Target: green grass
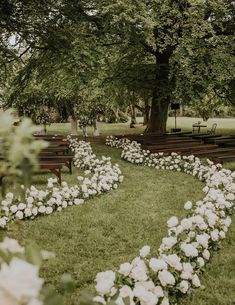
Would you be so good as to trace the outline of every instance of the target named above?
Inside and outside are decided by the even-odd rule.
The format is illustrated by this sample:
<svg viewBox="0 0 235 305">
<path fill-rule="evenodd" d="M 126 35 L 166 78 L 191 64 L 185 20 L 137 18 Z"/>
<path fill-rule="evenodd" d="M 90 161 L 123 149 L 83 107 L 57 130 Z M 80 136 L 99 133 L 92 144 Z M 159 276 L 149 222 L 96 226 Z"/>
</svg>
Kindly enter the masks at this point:
<svg viewBox="0 0 235 305">
<path fill-rule="evenodd" d="M 33 221 L 22 221 L 11 224 L 7 232 L 1 231 L 0 238 L 6 235 L 17 238 L 23 245 L 33 239 L 42 248 L 56 253 L 56 258 L 43 263 L 41 274 L 45 279 L 47 284 L 52 284 L 58 287 L 59 278 L 65 272 L 71 273 L 76 279 L 76 290 L 72 297 L 67 296 L 67 305 L 76 304 L 77 297 L 83 288 L 93 289 L 96 272 L 117 268 L 119 264 L 130 260 L 136 256 L 143 245 L 147 244 L 152 247 L 153 253 L 159 247 L 161 240 L 167 233 L 166 220 L 173 215 L 184 217 L 183 203 L 188 200 L 195 201 L 203 197 L 201 189 L 203 184 L 194 178 L 184 174 L 152 169 L 130 164 L 120 159 L 120 151 L 95 142 L 93 146 L 95 152 L 99 155 L 103 154 L 111 156 L 113 161 L 119 163 L 125 177 L 123 182 L 118 189 L 88 201 L 82 206 L 74 206 L 55 214 L 38 218 Z M 234 287 L 235 277 L 235 227 L 234 222 L 226 239 L 222 244 L 222 250 L 216 253 L 206 268 L 206 272 L 202 277 L 202 283 L 206 289 L 199 289 L 190 296 L 181 301 L 181 305 L 234 305 L 235 295 Z M 115 129 L 117 134 L 121 125 L 124 133 L 129 131 L 124 124 L 107 125 L 101 124 L 103 134 L 108 133 L 112 134 Z M 50 132 L 65 133 L 70 126 L 63 124 L 62 126 L 56 125 L 50 127 Z M 43 181 L 51 175 L 36 175 L 33 183 L 37 186 L 43 186 Z M 66 174 L 66 168 L 62 178 L 70 183 L 76 183 L 76 170 L 72 176 Z"/>
<path fill-rule="evenodd" d="M 143 120 L 142 118 L 137 118 L 138 125 L 136 123 L 135 128 L 129 128 L 129 123 L 122 123 L 110 124 L 99 122 L 98 125 L 101 135 L 105 136 L 111 134 L 115 135 L 119 134 L 136 133 L 140 133 L 144 131 L 145 127 L 141 124 Z M 217 123 L 218 124 L 216 132 L 218 133 L 227 134 L 231 133 L 235 134 L 235 118 L 213 118 L 204 123 L 208 126 L 205 130 L 202 129 L 202 132 L 207 130 L 210 130 L 213 123 Z M 196 122 L 203 120 L 199 118 L 183 117 L 177 117 L 177 127 L 181 128 L 182 130 L 187 131 L 192 130 L 192 125 Z M 53 124 L 47 128 L 50 133 L 65 134 L 70 133 L 70 123 L 65 123 L 61 124 Z M 167 129 L 169 130 L 174 127 L 174 117 L 169 117 L 167 123 Z M 92 128 L 88 128 L 88 134 L 91 135 L 93 131 L 92 132 Z M 79 129 L 79 135 L 82 135 L 82 133 Z"/>
</svg>

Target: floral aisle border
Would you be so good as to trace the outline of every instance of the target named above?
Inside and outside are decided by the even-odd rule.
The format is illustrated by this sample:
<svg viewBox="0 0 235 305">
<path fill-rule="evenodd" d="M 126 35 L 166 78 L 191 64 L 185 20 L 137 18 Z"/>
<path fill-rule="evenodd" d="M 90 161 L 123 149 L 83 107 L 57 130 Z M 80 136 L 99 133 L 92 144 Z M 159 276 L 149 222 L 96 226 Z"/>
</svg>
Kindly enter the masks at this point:
<svg viewBox="0 0 235 305">
<path fill-rule="evenodd" d="M 98 273 L 96 277 L 96 289 L 99 295 L 93 299 L 96 303 L 107 304 L 112 300 L 118 305 L 133 304 L 144 305 L 162 305 L 175 304 L 179 296 L 187 294 L 194 288 L 200 287 L 199 274 L 209 260 L 212 252 L 216 249 L 220 240 L 224 239 L 231 223 L 231 215 L 234 209 L 235 189 L 234 179 L 235 173 L 225 169 L 219 164 L 215 165 L 208 160 L 205 166 L 199 159 L 193 156 L 182 156 L 175 153 L 165 157 L 162 153 L 151 153 L 142 149 L 137 142 L 126 139 L 118 139 L 111 136 L 107 138 L 106 144 L 112 147 L 122 148 L 122 158 L 129 162 L 159 169 L 175 170 L 190 174 L 207 184 L 203 189 L 205 197 L 194 204 L 188 200 L 183 207 L 188 211 L 188 216 L 180 220 L 174 216 L 167 221 L 168 235 L 162 239 L 157 255 L 153 257 L 150 254 L 150 246 L 145 246 L 139 251 L 139 256 L 133 259 L 131 263 L 127 262 L 120 265 L 119 269 L 115 273 L 111 270 Z"/>
<path fill-rule="evenodd" d="M 86 177 L 78 176 L 78 184 L 70 187 L 66 182 L 62 182 L 62 186 L 58 188 L 57 179 L 49 178 L 46 190 L 40 190 L 33 186 L 26 190 L 24 199 L 14 195 L 13 193 L 8 193 L 4 199 L 0 204 L 0 228 L 5 228 L 8 222 L 15 219 L 21 220 L 24 219 L 33 219 L 40 215 L 47 215 L 56 211 L 60 211 L 65 208 L 72 205 L 78 205 L 83 204 L 86 199 L 117 188 L 119 182 L 122 182 L 123 178 L 118 164 L 112 165 L 111 158 L 102 156 L 102 158 L 98 159 L 92 150 L 90 143 L 83 141 L 78 141 L 69 137 L 70 145 L 71 148 L 74 153 L 74 165 L 83 170 Z"/>
</svg>

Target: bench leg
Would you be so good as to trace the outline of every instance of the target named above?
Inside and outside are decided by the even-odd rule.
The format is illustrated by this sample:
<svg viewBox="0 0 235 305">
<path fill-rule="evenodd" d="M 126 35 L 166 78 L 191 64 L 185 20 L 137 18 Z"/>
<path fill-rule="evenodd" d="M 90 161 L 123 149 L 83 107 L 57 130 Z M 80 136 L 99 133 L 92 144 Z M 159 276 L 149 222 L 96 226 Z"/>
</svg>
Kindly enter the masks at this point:
<svg viewBox="0 0 235 305">
<path fill-rule="evenodd" d="M 54 173 L 57 177 L 58 178 L 58 182 L 61 186 L 61 169 L 58 169 L 58 171 L 55 169 L 51 169 L 50 171 Z"/>
<path fill-rule="evenodd" d="M 69 163 L 69 172 L 71 176 L 72 173 L 72 160 L 70 160 Z"/>
</svg>

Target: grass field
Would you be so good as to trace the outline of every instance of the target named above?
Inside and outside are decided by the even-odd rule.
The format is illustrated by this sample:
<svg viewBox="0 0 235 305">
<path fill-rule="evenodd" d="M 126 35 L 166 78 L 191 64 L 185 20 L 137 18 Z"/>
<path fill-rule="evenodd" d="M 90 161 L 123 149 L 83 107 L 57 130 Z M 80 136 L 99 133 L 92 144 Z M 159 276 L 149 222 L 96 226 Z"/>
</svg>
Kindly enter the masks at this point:
<svg viewBox="0 0 235 305">
<path fill-rule="evenodd" d="M 203 184 L 194 178 L 184 174 L 146 168 L 130 164 L 120 159 L 120 151 L 116 149 L 107 147 L 101 143 L 93 142 L 93 149 L 99 156 L 103 154 L 112 157 L 113 162 L 119 163 L 125 178 L 117 190 L 111 192 L 90 200 L 83 206 L 69 208 L 60 213 L 38 218 L 33 221 L 23 221 L 11 224 L 7 232 L 0 231 L 0 238 L 6 235 L 16 238 L 24 245 L 32 239 L 42 248 L 56 253 L 56 259 L 44 262 L 41 274 L 45 279 L 47 284 L 58 286 L 60 276 L 65 272 L 71 273 L 76 280 L 76 291 L 71 297 L 66 296 L 68 305 L 76 304 L 77 297 L 83 288 L 93 289 L 96 272 L 117 268 L 119 264 L 130 260 L 138 254 L 139 248 L 146 244 L 152 246 L 153 253 L 158 247 L 162 238 L 167 233 L 166 221 L 171 215 L 184 216 L 183 203 L 188 200 L 196 201 L 202 197 L 201 191 Z M 234 222 L 226 239 L 223 243 L 221 251 L 216 253 L 206 268 L 206 272 L 202 276 L 202 283 L 206 289 L 199 289 L 181 301 L 181 305 L 234 305 L 235 295 L 235 227 Z M 100 123 L 101 134 L 129 133 L 129 129 L 126 124 L 116 124 L 110 125 Z M 68 133 L 70 124 L 55 124 L 49 127 L 50 132 L 59 133 Z M 38 186 L 43 186 L 43 182 L 51 175 L 36 175 L 33 183 Z M 71 184 L 76 182 L 77 171 L 71 176 L 67 174 L 66 168 L 62 177 Z M 225 131 L 232 130 L 231 121 Z M 130 130 L 137 130 L 141 127 Z M 235 125 L 233 130 L 235 134 Z"/>
<path fill-rule="evenodd" d="M 112 134 L 114 135 L 119 134 L 135 133 L 139 133 L 143 132 L 145 128 L 142 124 L 143 118 L 137 118 L 138 125 L 137 123 L 134 128 L 129 128 L 129 122 L 127 123 L 108 124 L 106 123 L 98 122 L 98 129 L 100 130 L 101 136 L 104 136 Z M 235 133 L 235 118 L 214 118 L 207 121 L 202 124 L 207 125 L 207 128 L 201 130 L 204 132 L 210 130 L 213 123 L 217 123 L 217 128 L 216 133 L 228 134 Z M 183 131 L 187 131 L 192 130 L 192 125 L 196 122 L 203 120 L 199 118 L 183 117 L 177 117 L 177 128 L 181 128 Z M 65 133 L 70 133 L 70 123 L 64 123 L 60 124 L 53 124 L 48 127 L 48 131 L 52 133 L 58 133 L 56 134 Z M 173 128 L 175 123 L 174 121 L 174 117 L 168 117 L 167 128 L 169 132 L 172 127 Z M 92 133 L 92 129 L 88 127 L 88 134 L 91 135 Z M 79 129 L 79 134 L 82 135 L 82 133 Z"/>
</svg>

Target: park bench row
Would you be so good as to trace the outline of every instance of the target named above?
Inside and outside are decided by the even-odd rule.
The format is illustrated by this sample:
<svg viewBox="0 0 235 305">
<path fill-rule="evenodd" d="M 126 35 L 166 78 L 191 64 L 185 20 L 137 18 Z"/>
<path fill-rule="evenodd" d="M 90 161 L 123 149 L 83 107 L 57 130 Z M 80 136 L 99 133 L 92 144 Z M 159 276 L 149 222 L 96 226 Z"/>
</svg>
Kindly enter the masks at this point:
<svg viewBox="0 0 235 305">
<path fill-rule="evenodd" d="M 129 139 L 137 141 L 141 144 L 143 149 L 147 149 L 154 153 L 159 152 L 164 152 L 165 154 L 169 154 L 173 152 L 184 154 L 193 154 L 199 157 L 206 157 L 212 159 L 213 161 L 222 163 L 225 161 L 235 161 L 235 135 L 224 136 L 220 135 L 198 134 L 193 134 L 190 132 L 182 132 L 180 133 L 169 134 L 161 135 L 152 134 L 142 135 L 133 135 L 128 136 Z M 123 136 L 118 137 L 122 138 Z"/>
<path fill-rule="evenodd" d="M 39 157 L 39 166 L 42 171 L 48 170 L 55 174 L 57 176 L 59 184 L 61 184 L 61 173 L 63 166 L 65 166 L 69 169 L 69 173 L 72 174 L 72 168 L 73 154 L 71 154 L 69 147 L 69 142 L 62 136 L 48 136 L 50 135 L 44 136 L 36 136 L 35 134 L 36 139 L 42 139 L 50 143 L 48 147 L 43 149 L 40 154 Z"/>
<path fill-rule="evenodd" d="M 72 174 L 72 164 L 74 155 L 71 152 L 69 148 L 69 142 L 61 137 L 63 136 L 58 137 L 50 136 L 35 136 L 37 140 L 38 138 L 43 139 L 49 142 L 49 146 L 45 148 L 40 152 L 39 157 L 39 169 L 42 171 L 49 171 L 56 175 L 58 179 L 59 184 L 61 184 L 61 172 L 63 167 L 65 166 L 69 169 L 69 173 Z M 0 161 L 5 159 L 3 156 L 0 156 Z M 2 175 L 1 179 L 5 178 Z"/>
</svg>

